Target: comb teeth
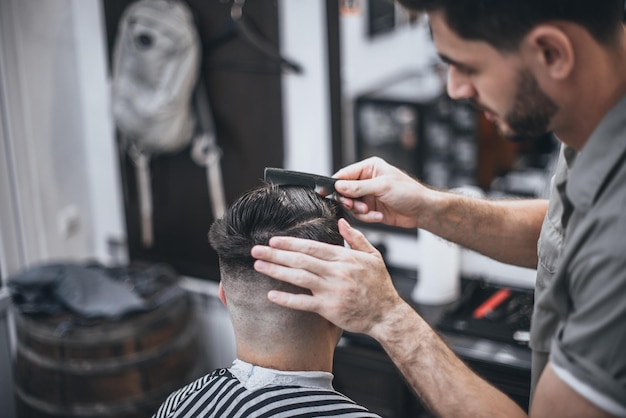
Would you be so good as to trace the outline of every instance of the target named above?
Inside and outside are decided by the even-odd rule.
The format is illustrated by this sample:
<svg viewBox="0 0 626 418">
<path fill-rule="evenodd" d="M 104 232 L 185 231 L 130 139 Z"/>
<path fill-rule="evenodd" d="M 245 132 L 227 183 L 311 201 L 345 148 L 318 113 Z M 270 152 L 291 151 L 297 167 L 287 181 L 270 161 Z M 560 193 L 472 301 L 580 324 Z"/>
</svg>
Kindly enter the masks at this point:
<svg viewBox="0 0 626 418">
<path fill-rule="evenodd" d="M 334 178 L 320 175 L 277 168 L 266 167 L 264 171 L 264 178 L 266 182 L 278 185 L 292 185 L 308 187 L 316 190 L 321 187 L 330 193 L 335 193 L 336 191 L 334 187 L 336 180 Z"/>
</svg>

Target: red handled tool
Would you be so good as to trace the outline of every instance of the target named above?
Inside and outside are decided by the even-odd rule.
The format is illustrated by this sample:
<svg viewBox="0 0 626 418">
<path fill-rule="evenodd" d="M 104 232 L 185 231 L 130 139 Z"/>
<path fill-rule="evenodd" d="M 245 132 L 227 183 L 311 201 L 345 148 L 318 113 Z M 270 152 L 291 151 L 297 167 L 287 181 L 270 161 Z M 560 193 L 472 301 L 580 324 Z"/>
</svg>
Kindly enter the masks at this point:
<svg viewBox="0 0 626 418">
<path fill-rule="evenodd" d="M 478 319 L 484 318 L 487 315 L 492 312 L 508 298 L 511 294 L 511 289 L 504 288 L 497 291 L 478 307 L 474 310 L 473 314 L 473 318 Z"/>
</svg>

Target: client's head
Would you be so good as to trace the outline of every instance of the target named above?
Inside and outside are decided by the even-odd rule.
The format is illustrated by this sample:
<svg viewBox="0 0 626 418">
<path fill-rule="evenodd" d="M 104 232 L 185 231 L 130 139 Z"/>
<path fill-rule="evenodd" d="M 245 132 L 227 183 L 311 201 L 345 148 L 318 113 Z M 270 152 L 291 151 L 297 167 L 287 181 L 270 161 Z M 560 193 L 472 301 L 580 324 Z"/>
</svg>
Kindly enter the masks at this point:
<svg viewBox="0 0 626 418">
<path fill-rule="evenodd" d="M 272 303 L 266 298 L 270 289 L 284 290 L 293 293 L 304 293 L 309 291 L 271 278 L 255 271 L 253 267 L 254 260 L 250 254 L 251 248 L 257 244 L 266 245 L 272 236 L 288 236 L 310 239 L 343 246 L 343 239 L 338 230 L 337 221 L 346 214 L 342 206 L 336 201 L 322 197 L 311 188 L 291 186 L 264 185 L 245 193 L 228 209 L 223 218 L 216 220 L 210 228 L 209 241 L 219 256 L 221 277 L 220 297 L 227 306 L 236 335 L 238 356 L 244 355 L 254 360 L 273 361 L 272 357 L 285 358 L 291 353 L 305 358 L 317 354 L 310 352 L 326 348 L 332 351 L 340 335 L 340 330 L 317 314 L 285 308 Z M 279 368 L 275 363 L 270 365 Z"/>
</svg>

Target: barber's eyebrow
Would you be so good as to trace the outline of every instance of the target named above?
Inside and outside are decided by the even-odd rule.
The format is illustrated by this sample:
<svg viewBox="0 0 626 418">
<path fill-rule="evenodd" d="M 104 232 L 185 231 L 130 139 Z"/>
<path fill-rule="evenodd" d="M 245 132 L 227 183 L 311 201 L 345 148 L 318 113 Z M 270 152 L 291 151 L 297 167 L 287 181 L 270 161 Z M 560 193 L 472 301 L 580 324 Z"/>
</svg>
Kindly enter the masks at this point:
<svg viewBox="0 0 626 418">
<path fill-rule="evenodd" d="M 452 65 L 457 66 L 462 65 L 462 64 L 449 57 L 444 54 L 440 53 L 438 53 L 439 59 L 445 63 L 449 65 Z"/>
<path fill-rule="evenodd" d="M 437 53 L 441 61 L 447 64 L 455 67 L 463 71 L 472 71 L 473 69 L 472 67 L 468 65 L 455 60 L 441 53 Z"/>
</svg>

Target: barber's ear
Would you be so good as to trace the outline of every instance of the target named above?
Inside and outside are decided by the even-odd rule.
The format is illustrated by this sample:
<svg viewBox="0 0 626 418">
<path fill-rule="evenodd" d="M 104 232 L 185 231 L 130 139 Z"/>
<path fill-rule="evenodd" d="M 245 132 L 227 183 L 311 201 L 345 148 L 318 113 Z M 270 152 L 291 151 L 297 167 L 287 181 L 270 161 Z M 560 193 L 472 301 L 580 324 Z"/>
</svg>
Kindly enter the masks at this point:
<svg viewBox="0 0 626 418">
<path fill-rule="evenodd" d="M 227 306 L 227 302 L 224 291 L 223 286 L 221 280 L 219 283 L 218 292 L 218 296 L 224 306 Z"/>
<path fill-rule="evenodd" d="M 570 76 L 573 70 L 575 63 L 575 55 L 572 41 L 568 34 L 555 25 L 547 24 L 543 24 L 536 27 L 528 33 L 524 39 L 525 46 L 535 64 L 543 70 L 546 76 L 555 80 L 563 80 Z"/>
</svg>

